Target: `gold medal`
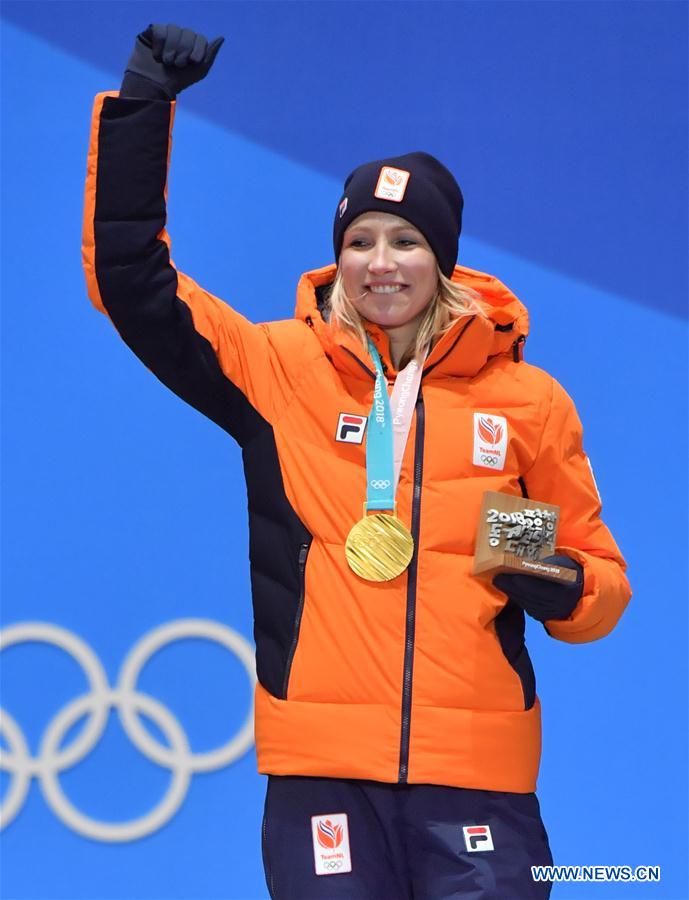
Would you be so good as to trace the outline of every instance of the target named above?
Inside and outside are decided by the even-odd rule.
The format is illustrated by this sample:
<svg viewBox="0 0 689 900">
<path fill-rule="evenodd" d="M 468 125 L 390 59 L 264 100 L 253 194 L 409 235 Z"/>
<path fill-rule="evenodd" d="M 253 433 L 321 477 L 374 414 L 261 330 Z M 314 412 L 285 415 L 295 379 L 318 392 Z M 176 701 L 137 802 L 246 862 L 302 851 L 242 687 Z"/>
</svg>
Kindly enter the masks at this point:
<svg viewBox="0 0 689 900">
<path fill-rule="evenodd" d="M 412 535 L 402 522 L 395 516 L 381 511 L 371 515 L 366 515 L 351 528 L 345 546 L 345 554 L 350 568 L 358 575 L 366 580 L 378 582 L 389 581 L 401 574 L 408 566 L 412 558 L 414 550 L 414 543 Z"/>
</svg>

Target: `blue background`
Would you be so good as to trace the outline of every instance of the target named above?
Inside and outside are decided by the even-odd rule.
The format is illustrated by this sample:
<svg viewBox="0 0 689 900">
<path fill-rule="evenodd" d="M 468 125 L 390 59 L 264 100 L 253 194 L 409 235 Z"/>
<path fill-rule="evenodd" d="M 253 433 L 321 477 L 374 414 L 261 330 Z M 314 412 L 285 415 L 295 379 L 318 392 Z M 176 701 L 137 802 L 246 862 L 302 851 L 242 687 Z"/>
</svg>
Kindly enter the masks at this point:
<svg viewBox="0 0 689 900">
<path fill-rule="evenodd" d="M 627 559 L 634 596 L 616 631 L 601 641 L 578 646 L 552 641 L 534 621 L 527 632 L 544 712 L 544 753 L 538 792 L 556 863 L 661 865 L 660 884 L 556 884 L 553 898 L 687 898 L 687 658 L 686 521 L 674 521 L 687 497 L 687 4 L 671 2 L 250 3 L 6 2 L 2 5 L 3 441 L 3 624 L 35 620 L 65 626 L 91 644 L 113 684 L 124 657 L 144 633 L 167 621 L 192 616 L 222 622 L 251 638 L 246 501 L 239 450 L 225 434 L 170 393 L 140 364 L 86 299 L 80 256 L 82 198 L 91 103 L 95 92 L 117 88 L 136 33 L 153 21 L 173 21 L 227 40 L 208 79 L 183 94 L 177 110 L 169 187 L 169 226 L 176 265 L 255 321 L 290 317 L 299 273 L 332 261 L 331 222 L 343 179 L 359 162 L 422 148 L 438 156 L 456 173 L 466 199 L 460 263 L 497 275 L 528 305 L 533 323 L 524 358 L 550 371 L 576 399 L 607 522 Z M 3 833 L 1 893 L 9 898 L 266 898 L 259 844 L 265 778 L 256 774 L 253 750 L 227 768 L 194 776 L 182 807 L 163 828 L 137 841 L 112 845 L 79 836 L 54 817 L 35 782 L 20 813 Z M 238 660 L 213 643 L 189 639 L 162 650 L 143 670 L 140 686 L 175 712 L 195 751 L 210 750 L 230 738 L 247 713 L 249 686 Z M 114 716 L 96 749 L 60 779 L 66 794 L 86 814 L 115 822 L 149 812 L 166 790 L 170 775 L 136 751 Z M 35 752 L 50 717 L 84 689 L 75 661 L 57 649 L 31 642 L 3 652 L 3 700 Z"/>
</svg>

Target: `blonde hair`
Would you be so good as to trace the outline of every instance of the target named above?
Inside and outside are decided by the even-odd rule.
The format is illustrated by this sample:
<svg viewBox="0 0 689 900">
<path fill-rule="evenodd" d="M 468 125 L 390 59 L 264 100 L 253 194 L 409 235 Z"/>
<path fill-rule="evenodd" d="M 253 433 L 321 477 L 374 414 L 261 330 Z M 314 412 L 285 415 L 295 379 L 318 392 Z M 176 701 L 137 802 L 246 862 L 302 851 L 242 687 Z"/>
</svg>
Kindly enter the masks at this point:
<svg viewBox="0 0 689 900">
<path fill-rule="evenodd" d="M 415 339 L 404 352 L 399 364 L 400 370 L 412 359 L 422 354 L 426 346 L 435 344 L 442 335 L 449 330 L 456 319 L 464 315 L 479 315 L 485 317 L 486 313 L 483 307 L 481 295 L 473 289 L 459 284 L 449 279 L 437 268 L 438 281 L 436 290 L 421 321 Z M 336 276 L 325 298 L 325 319 L 329 318 L 330 324 L 338 327 L 357 338 L 366 350 L 368 346 L 364 321 L 345 291 L 343 277 L 339 265 Z"/>
</svg>

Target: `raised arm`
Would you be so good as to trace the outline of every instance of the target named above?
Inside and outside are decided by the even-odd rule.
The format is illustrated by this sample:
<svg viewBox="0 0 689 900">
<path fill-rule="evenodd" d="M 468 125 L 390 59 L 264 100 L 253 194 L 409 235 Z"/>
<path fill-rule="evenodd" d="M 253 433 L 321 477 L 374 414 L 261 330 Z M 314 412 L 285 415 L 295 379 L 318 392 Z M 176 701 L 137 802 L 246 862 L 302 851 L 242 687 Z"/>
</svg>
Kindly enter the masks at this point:
<svg viewBox="0 0 689 900">
<path fill-rule="evenodd" d="M 170 257 L 170 240 L 166 230 L 167 179 L 176 93 L 206 76 L 224 39 L 218 38 L 210 45 L 203 36 L 176 26 L 153 25 L 137 37 L 120 92 L 101 93 L 95 98 L 88 157 L 83 233 L 83 260 L 89 297 L 95 306 L 109 317 L 128 346 L 165 385 L 234 436 L 244 446 L 256 429 L 257 415 L 273 423 L 293 394 L 296 366 L 289 359 L 299 360 L 309 327 L 297 320 L 255 325 L 176 269 Z"/>
</svg>

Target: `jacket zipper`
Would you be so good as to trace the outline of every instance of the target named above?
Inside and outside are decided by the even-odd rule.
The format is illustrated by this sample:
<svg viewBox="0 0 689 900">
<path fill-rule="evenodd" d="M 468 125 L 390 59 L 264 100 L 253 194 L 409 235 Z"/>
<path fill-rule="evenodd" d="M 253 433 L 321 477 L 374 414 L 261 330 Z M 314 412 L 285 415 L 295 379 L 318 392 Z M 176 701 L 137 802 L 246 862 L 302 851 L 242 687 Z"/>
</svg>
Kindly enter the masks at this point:
<svg viewBox="0 0 689 900">
<path fill-rule="evenodd" d="M 414 542 L 414 553 L 408 569 L 406 626 L 403 678 L 400 749 L 398 783 L 407 783 L 410 742 L 410 734 L 415 628 L 416 596 L 418 564 L 418 548 L 420 529 L 420 519 L 425 427 L 425 410 L 422 391 L 423 384 L 422 380 L 416 404 L 416 423 L 411 531 Z M 473 316 L 469 319 L 445 354 L 422 373 L 422 379 L 452 351 L 477 317 Z M 374 380 L 376 376 L 350 349 L 340 345 Z"/>
<path fill-rule="evenodd" d="M 408 776 L 413 669 L 415 630 L 415 620 L 419 538 L 425 428 L 425 410 L 421 388 L 416 403 L 416 424 L 414 466 L 414 482 L 412 504 L 411 532 L 414 542 L 414 552 L 408 570 L 406 625 L 402 701 L 400 752 L 398 782 L 406 784 Z"/>
<path fill-rule="evenodd" d="M 293 659 L 298 641 L 305 596 L 305 569 L 306 561 L 311 543 L 301 543 L 300 548 L 298 562 L 300 593 L 294 627 L 293 637 L 287 661 L 283 685 L 283 699 L 287 699 L 287 690 Z"/>
</svg>

